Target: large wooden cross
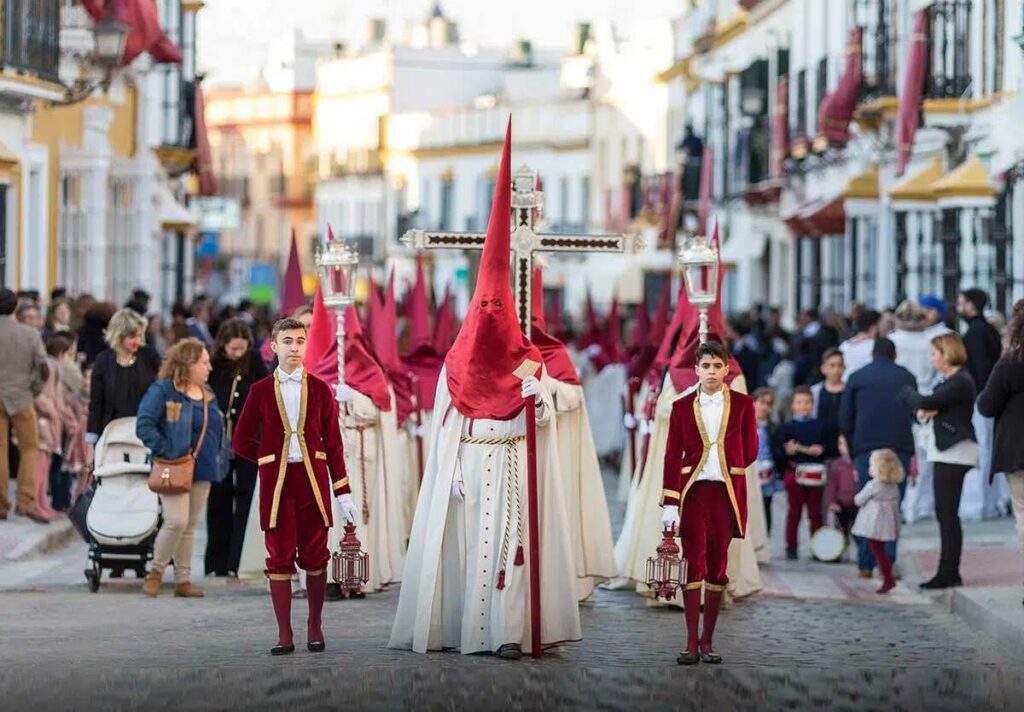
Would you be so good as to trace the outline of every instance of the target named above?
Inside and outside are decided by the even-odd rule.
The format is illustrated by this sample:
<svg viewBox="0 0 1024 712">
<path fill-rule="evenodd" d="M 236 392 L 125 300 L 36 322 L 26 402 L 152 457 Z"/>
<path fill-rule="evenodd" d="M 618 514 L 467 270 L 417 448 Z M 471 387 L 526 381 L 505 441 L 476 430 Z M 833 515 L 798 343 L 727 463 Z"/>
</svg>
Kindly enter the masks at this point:
<svg viewBox="0 0 1024 712">
<path fill-rule="evenodd" d="M 511 199 L 511 246 L 513 261 L 512 277 L 519 321 L 524 333 L 530 334 L 532 275 L 535 257 L 538 252 L 595 252 L 628 254 L 642 251 L 644 244 L 642 238 L 634 234 L 560 234 L 536 232 L 535 227 L 543 207 L 543 193 L 535 188 L 536 173 L 524 165 L 514 174 Z M 415 229 L 407 232 L 400 240 L 413 249 L 450 249 L 483 250 L 485 233 L 459 232 L 438 232 Z"/>
</svg>

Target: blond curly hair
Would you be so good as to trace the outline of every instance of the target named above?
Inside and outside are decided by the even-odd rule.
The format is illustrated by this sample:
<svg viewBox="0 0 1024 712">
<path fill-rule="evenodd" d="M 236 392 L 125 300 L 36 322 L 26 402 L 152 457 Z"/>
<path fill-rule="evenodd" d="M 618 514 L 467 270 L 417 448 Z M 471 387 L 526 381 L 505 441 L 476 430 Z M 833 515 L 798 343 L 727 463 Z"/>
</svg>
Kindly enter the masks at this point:
<svg viewBox="0 0 1024 712">
<path fill-rule="evenodd" d="M 905 479 L 905 471 L 901 461 L 895 452 L 890 449 L 879 449 L 871 452 L 869 462 L 869 472 L 880 482 L 887 484 L 899 484 Z"/>
</svg>

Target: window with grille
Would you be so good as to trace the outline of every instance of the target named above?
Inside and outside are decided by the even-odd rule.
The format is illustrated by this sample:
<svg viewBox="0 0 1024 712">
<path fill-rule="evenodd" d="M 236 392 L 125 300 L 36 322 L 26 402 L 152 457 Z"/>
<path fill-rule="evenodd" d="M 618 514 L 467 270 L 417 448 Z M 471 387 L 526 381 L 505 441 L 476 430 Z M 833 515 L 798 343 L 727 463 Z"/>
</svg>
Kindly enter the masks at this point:
<svg viewBox="0 0 1024 712">
<path fill-rule="evenodd" d="M 85 204 L 84 187 L 86 176 L 79 171 L 65 171 L 61 176 L 59 196 L 58 271 L 57 282 L 73 291 L 87 284 L 88 232 L 88 211 Z"/>
<path fill-rule="evenodd" d="M 9 287 L 7 275 L 8 267 L 8 256 L 9 252 L 8 245 L 8 208 L 7 204 L 8 198 L 8 186 L 0 183 L 0 287 Z"/>
</svg>

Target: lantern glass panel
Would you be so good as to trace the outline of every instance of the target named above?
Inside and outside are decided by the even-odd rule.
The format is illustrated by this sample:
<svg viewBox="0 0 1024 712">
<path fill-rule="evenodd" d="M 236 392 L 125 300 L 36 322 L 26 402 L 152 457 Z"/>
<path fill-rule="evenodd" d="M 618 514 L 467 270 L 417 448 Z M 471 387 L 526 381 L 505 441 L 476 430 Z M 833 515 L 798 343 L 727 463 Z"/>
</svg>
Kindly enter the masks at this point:
<svg viewBox="0 0 1024 712">
<path fill-rule="evenodd" d="M 96 56 L 100 63 L 107 65 L 116 65 L 123 56 L 129 30 L 128 27 L 111 18 L 104 18 L 97 23 L 94 29 Z"/>
</svg>

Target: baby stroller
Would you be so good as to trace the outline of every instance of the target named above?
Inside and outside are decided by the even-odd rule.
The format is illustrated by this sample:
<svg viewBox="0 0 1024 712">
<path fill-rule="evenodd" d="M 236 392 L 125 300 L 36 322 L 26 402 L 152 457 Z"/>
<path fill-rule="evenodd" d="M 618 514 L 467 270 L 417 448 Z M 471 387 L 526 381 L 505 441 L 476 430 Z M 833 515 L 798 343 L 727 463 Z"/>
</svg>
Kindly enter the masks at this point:
<svg viewBox="0 0 1024 712">
<path fill-rule="evenodd" d="M 154 542 L 160 523 L 159 497 L 148 488 L 148 477 L 151 467 L 150 450 L 136 437 L 136 418 L 113 419 L 104 430 L 95 448 L 95 491 L 86 516 L 91 567 L 84 571 L 91 592 L 98 591 L 102 569 L 109 569 L 119 574 L 128 569 L 133 569 L 139 578 L 145 577 L 146 563 L 152 559 Z"/>
</svg>

